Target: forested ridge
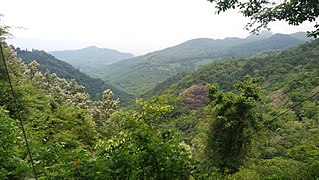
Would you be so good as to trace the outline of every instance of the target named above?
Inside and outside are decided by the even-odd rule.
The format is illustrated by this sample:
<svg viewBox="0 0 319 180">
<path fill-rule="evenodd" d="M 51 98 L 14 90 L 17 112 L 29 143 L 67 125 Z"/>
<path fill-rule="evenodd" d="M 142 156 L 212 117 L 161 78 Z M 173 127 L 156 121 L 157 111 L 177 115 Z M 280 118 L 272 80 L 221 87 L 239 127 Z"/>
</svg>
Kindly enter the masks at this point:
<svg viewBox="0 0 319 180">
<path fill-rule="evenodd" d="M 35 60 L 39 63 L 39 69 L 43 74 L 47 71 L 54 73 L 60 77 L 65 79 L 69 81 L 75 79 L 77 82 L 85 87 L 84 91 L 90 95 L 92 99 L 96 100 L 101 99 L 103 91 L 106 88 L 111 89 L 115 94 L 115 98 L 118 98 L 122 100 L 121 104 L 125 104 L 132 100 L 133 96 L 113 86 L 109 83 L 97 78 L 93 78 L 83 73 L 79 70 L 75 68 L 71 65 L 65 62 L 60 60 L 44 51 L 36 50 L 29 51 L 27 50 L 22 50 L 19 48 L 14 48 L 14 50 L 17 54 L 17 57 L 21 58 L 23 62 L 28 64 Z"/>
<path fill-rule="evenodd" d="M 317 80 L 316 76 L 319 66 L 318 55 L 319 49 L 318 51 L 319 41 L 315 40 L 300 46 L 291 48 L 281 51 L 260 53 L 251 58 L 241 58 L 216 61 L 199 69 L 194 72 L 188 73 L 183 73 L 172 77 L 156 86 L 156 87 L 144 95 L 145 96 L 155 95 L 165 91 L 172 91 L 177 93 L 189 87 L 194 84 L 215 83 L 219 84 L 222 89 L 229 91 L 233 90 L 233 84 L 239 81 L 244 77 L 248 75 L 254 77 L 260 78 L 260 83 L 265 90 L 269 93 L 274 92 L 272 91 L 287 89 L 290 83 L 297 80 L 295 79 L 306 78 L 306 81 L 314 82 L 306 87 L 309 92 L 310 88 L 315 88 Z M 302 86 L 296 86 L 296 88 L 302 88 Z M 291 91 L 292 89 L 286 90 Z"/>
<path fill-rule="evenodd" d="M 315 179 L 319 177 L 319 58 L 319 41 L 315 40 L 300 46 L 278 52 L 261 53 L 251 58 L 232 59 L 214 62 L 199 69 L 192 73 L 177 76 L 168 80 L 149 93 L 146 99 L 136 98 L 131 108 L 122 108 L 111 90 L 105 89 L 100 100 L 92 100 L 90 96 L 76 80 L 67 80 L 54 73 L 47 71 L 41 71 L 41 63 L 33 60 L 25 63 L 19 59 L 13 49 L 1 38 L 7 34 L 7 28 L 0 26 L 1 45 L 0 72 L 0 179 L 7 179 L 191 179 Z M 23 124 L 30 152 L 25 143 L 21 124 Z"/>
</svg>

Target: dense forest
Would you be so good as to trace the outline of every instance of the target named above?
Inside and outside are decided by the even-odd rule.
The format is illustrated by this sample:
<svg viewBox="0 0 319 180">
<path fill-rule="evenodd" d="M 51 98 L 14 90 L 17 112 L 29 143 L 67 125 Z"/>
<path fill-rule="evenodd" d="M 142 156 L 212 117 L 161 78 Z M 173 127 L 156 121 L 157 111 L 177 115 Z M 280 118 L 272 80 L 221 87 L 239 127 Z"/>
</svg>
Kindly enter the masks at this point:
<svg viewBox="0 0 319 180">
<path fill-rule="evenodd" d="M 113 98 L 114 94 L 110 89 L 104 90 L 100 100 L 93 100 L 75 80 L 66 80 L 54 73 L 41 69 L 41 62 L 31 61 L 24 63 L 7 43 L 1 39 L 2 52 L 0 69 L 0 179 L 29 179 L 33 178 L 46 179 L 315 179 L 319 177 L 319 82 L 319 41 L 315 40 L 300 46 L 277 52 L 269 52 L 258 54 L 251 58 L 233 58 L 222 61 L 216 61 L 190 73 L 174 76 L 158 86 L 147 94 L 145 99 L 137 98 L 131 108 L 123 108 L 119 106 L 119 101 Z M 0 36 L 7 35 L 6 27 L 1 27 Z"/>
</svg>

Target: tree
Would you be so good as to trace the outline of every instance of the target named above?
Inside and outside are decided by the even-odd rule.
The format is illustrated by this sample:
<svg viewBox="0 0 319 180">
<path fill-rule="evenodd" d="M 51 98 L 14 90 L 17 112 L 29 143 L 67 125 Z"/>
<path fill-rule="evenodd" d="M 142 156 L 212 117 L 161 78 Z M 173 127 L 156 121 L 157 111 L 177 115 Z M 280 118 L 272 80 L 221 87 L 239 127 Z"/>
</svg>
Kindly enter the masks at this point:
<svg viewBox="0 0 319 180">
<path fill-rule="evenodd" d="M 216 119 L 212 122 L 208 136 L 207 152 L 208 158 L 211 161 L 212 165 L 218 167 L 221 172 L 226 173 L 231 173 L 236 172 L 243 163 L 251 144 L 252 139 L 260 128 L 261 127 L 262 117 L 260 113 L 256 111 L 258 103 L 261 99 L 260 89 L 253 78 L 245 77 L 244 81 L 236 84 L 236 86 L 238 93 L 229 92 L 225 93 L 218 90 L 216 86 L 210 84 L 209 91 L 209 97 L 212 102 L 212 105 L 215 110 L 216 115 Z"/>
<path fill-rule="evenodd" d="M 110 115 L 116 111 L 119 107 L 119 101 L 118 99 L 114 100 L 113 98 L 114 94 L 110 89 L 108 89 L 104 91 L 102 95 L 102 100 L 96 101 L 93 104 L 94 107 L 90 110 L 92 111 L 91 113 L 94 120 L 98 126 L 100 126 L 107 125 L 105 124 L 110 117 Z"/>
<path fill-rule="evenodd" d="M 170 121 L 174 118 L 170 118 L 174 112 L 174 105 L 170 104 L 170 99 L 174 102 L 173 96 L 167 95 L 161 97 L 157 97 L 149 101 L 144 101 L 141 99 L 135 100 L 139 108 L 134 110 L 119 111 L 113 114 L 111 120 L 116 123 L 109 123 L 109 126 L 115 126 L 117 129 L 113 132 L 111 137 L 106 140 L 100 140 L 96 145 L 96 156 L 97 162 L 103 162 L 103 168 L 108 170 L 102 179 L 189 179 L 191 167 L 190 150 L 189 146 L 182 142 L 182 136 L 173 129 L 168 127 L 165 121 Z"/>
<path fill-rule="evenodd" d="M 287 22 L 291 25 L 297 26 L 306 21 L 314 22 L 319 15 L 318 0 L 289 0 L 274 2 L 267 0 L 247 0 L 249 1 L 241 0 L 207 0 L 217 4 L 215 6 L 218 14 L 225 11 L 230 9 L 234 9 L 238 8 L 243 15 L 250 18 L 251 20 L 246 26 L 247 31 L 252 29 L 253 34 L 263 28 L 266 28 L 270 22 L 283 20 Z M 319 34 L 319 25 L 317 22 L 314 26 L 315 30 L 311 31 L 308 31 L 308 35 L 316 38 Z"/>
</svg>

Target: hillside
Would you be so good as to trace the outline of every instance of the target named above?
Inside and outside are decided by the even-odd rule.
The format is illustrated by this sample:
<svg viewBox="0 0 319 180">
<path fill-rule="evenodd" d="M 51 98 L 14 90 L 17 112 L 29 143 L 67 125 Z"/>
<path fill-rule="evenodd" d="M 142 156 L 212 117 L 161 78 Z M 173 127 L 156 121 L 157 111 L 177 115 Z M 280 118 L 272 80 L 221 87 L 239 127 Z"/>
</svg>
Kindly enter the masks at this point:
<svg viewBox="0 0 319 180">
<path fill-rule="evenodd" d="M 107 83 L 106 83 L 100 79 L 96 78 L 92 78 L 75 68 L 71 65 L 63 61 L 62 61 L 47 53 L 44 51 L 36 50 L 28 51 L 19 49 L 21 48 L 16 48 L 15 51 L 17 53 L 17 57 L 21 58 L 27 64 L 34 60 L 36 60 L 40 64 L 39 71 L 45 72 L 47 68 L 51 73 L 56 73 L 59 77 L 64 78 L 68 80 L 74 79 L 81 85 L 85 86 L 85 91 L 90 94 L 93 99 L 100 99 L 103 91 L 106 89 L 111 89 L 115 94 L 115 98 L 126 99 L 131 99 L 131 95 L 130 95 Z"/>
<path fill-rule="evenodd" d="M 76 50 L 69 50 L 59 51 L 49 52 L 49 54 L 51 54 L 59 59 L 64 61 L 67 62 L 75 67 L 80 69 L 83 72 L 89 74 L 97 68 L 111 64 L 127 58 L 131 58 L 135 55 L 128 53 L 123 53 L 115 50 L 104 48 L 99 48 L 95 46 L 91 46 L 82 49 Z"/>
<path fill-rule="evenodd" d="M 179 45 L 162 50 L 137 57 L 120 61 L 95 71 L 94 75 L 110 82 L 132 94 L 139 95 L 144 93 L 152 89 L 159 83 L 179 73 L 193 71 L 204 65 L 212 62 L 216 60 L 222 60 L 237 57 L 249 57 L 261 52 L 278 50 L 304 43 L 305 41 L 295 38 L 289 35 L 279 34 L 275 34 L 271 36 L 263 36 L 260 38 L 254 38 L 250 36 L 245 39 L 235 38 L 228 38 L 221 40 L 215 40 L 206 38 L 190 40 Z"/>
<path fill-rule="evenodd" d="M 301 89 L 301 93 L 307 90 L 309 94 L 315 87 L 319 85 L 319 70 L 319 40 L 315 40 L 310 43 L 307 43 L 298 47 L 289 48 L 280 52 L 270 52 L 262 53 L 248 59 L 243 58 L 225 61 L 217 61 L 203 67 L 192 73 L 185 74 L 181 74 L 174 76 L 159 84 L 152 90 L 145 94 L 145 96 L 152 96 L 168 90 L 178 93 L 194 84 L 217 83 L 221 89 L 229 91 L 233 89 L 233 85 L 247 75 L 254 77 L 260 77 L 262 86 L 269 94 L 278 91 L 287 90 L 292 82 L 301 85 L 306 82 L 304 89 Z"/>
</svg>

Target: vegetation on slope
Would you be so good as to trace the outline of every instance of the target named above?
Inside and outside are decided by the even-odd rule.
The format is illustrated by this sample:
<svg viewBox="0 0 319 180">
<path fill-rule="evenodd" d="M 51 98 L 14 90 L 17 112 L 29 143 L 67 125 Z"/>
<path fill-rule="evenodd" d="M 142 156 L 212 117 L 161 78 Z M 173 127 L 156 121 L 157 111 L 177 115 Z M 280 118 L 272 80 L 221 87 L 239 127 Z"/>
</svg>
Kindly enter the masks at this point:
<svg viewBox="0 0 319 180">
<path fill-rule="evenodd" d="M 208 95 L 212 101 L 210 105 L 203 107 L 191 112 L 188 116 L 180 119 L 176 124 L 176 128 L 181 130 L 186 136 L 193 149 L 194 158 L 209 167 L 216 167 L 230 179 L 271 179 L 275 178 L 284 179 L 294 179 L 298 178 L 311 179 L 319 177 L 318 141 L 319 95 L 319 58 L 319 40 L 297 47 L 274 53 L 264 53 L 249 59 L 237 59 L 215 62 L 187 75 L 181 75 L 171 79 L 162 84 L 165 88 L 158 86 L 157 92 L 171 92 L 185 96 L 183 89 L 199 84 L 218 84 L 223 92 L 216 91 L 216 86 L 209 85 L 210 89 Z M 246 101 L 242 99 L 247 95 L 235 96 L 244 89 L 232 85 L 237 83 L 248 76 L 257 77 L 266 95 L 253 96 L 258 91 L 252 90 L 247 91 L 248 95 L 253 97 Z M 245 107 L 251 107 L 256 106 L 247 116 L 240 120 L 245 114 Z M 197 92 L 193 92 L 189 97 L 195 99 L 203 96 Z M 256 136 L 251 144 L 244 139 L 251 135 Z M 255 104 L 255 98 L 261 96 L 262 104 Z M 208 174 L 204 178 L 216 177 L 216 173 Z M 239 146 L 235 143 L 243 143 L 250 146 Z M 250 126 L 248 130 L 243 130 L 243 126 Z M 293 107 L 299 105 L 290 110 L 288 108 Z M 286 111 L 285 115 L 280 113 Z M 185 101 L 185 103 L 195 103 Z M 236 146 L 231 147 L 232 143 Z M 244 105 L 241 103 L 249 103 Z M 236 134 L 239 132 L 244 134 Z M 202 171 L 208 170 L 204 168 Z"/>
<path fill-rule="evenodd" d="M 203 65 L 208 64 L 216 60 L 223 60 L 227 58 L 240 57 L 249 57 L 258 53 L 273 50 L 277 50 L 304 43 L 306 41 L 295 38 L 289 35 L 277 34 L 267 37 L 258 39 L 251 37 L 245 39 L 235 38 L 227 38 L 222 40 L 204 39 L 197 39 L 191 40 L 176 46 L 130 59 L 127 59 L 102 68 L 98 71 L 95 71 L 95 76 L 108 81 L 132 94 L 140 95 L 152 89 L 159 83 L 179 73 L 186 72 L 191 72 L 197 69 Z"/>
<path fill-rule="evenodd" d="M 108 83 L 106 83 L 100 79 L 96 78 L 92 78 L 75 68 L 71 65 L 58 59 L 44 51 L 36 50 L 29 51 L 25 50 L 21 50 L 19 47 L 13 50 L 17 53 L 17 57 L 21 58 L 24 62 L 28 64 L 35 60 L 40 64 L 39 69 L 44 74 L 48 69 L 49 72 L 57 74 L 58 76 L 66 79 L 69 81 L 75 79 L 77 82 L 85 87 L 85 91 L 90 94 L 91 98 L 96 100 L 101 99 L 103 90 L 106 88 L 110 89 L 116 93 L 116 98 L 123 99 L 123 104 L 132 99 L 132 95 L 126 93 L 113 86 Z"/>
<path fill-rule="evenodd" d="M 292 81 L 292 77 L 299 77 L 311 74 L 314 78 L 319 67 L 318 56 L 318 47 L 319 41 L 315 39 L 313 42 L 304 44 L 303 46 L 295 47 L 279 52 L 270 52 L 262 53 L 248 59 L 240 58 L 242 59 L 233 59 L 225 61 L 217 61 L 203 67 L 192 73 L 186 74 L 181 74 L 171 78 L 158 85 L 151 91 L 146 94 L 150 95 L 154 95 L 167 90 L 172 90 L 176 92 L 179 92 L 193 84 L 210 83 L 215 83 L 219 84 L 221 89 L 229 91 L 233 89 L 232 85 L 240 80 L 247 75 L 254 77 L 260 77 L 262 85 L 269 93 L 286 87 L 288 82 Z M 312 80 L 315 82 L 316 78 Z"/>
</svg>

